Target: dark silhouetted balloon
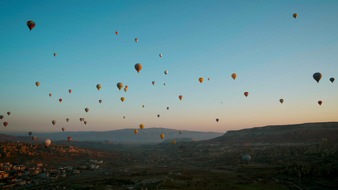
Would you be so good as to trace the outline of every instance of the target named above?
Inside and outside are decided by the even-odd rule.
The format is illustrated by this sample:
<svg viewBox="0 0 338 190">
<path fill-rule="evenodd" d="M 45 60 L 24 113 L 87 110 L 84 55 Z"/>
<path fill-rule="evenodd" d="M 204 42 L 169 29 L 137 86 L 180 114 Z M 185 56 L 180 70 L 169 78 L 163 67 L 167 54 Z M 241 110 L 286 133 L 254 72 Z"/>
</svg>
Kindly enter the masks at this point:
<svg viewBox="0 0 338 190">
<path fill-rule="evenodd" d="M 322 74 L 318 72 L 314 73 L 313 76 L 314 80 L 318 81 L 316 82 L 319 83 L 320 79 L 321 81 L 322 75 Z"/>
<path fill-rule="evenodd" d="M 31 31 L 36 25 L 36 23 L 34 21 L 30 20 L 28 22 L 27 20 L 27 25 L 30 30 Z"/>
<path fill-rule="evenodd" d="M 335 78 L 331 77 L 329 80 L 333 83 L 335 80 Z"/>
</svg>

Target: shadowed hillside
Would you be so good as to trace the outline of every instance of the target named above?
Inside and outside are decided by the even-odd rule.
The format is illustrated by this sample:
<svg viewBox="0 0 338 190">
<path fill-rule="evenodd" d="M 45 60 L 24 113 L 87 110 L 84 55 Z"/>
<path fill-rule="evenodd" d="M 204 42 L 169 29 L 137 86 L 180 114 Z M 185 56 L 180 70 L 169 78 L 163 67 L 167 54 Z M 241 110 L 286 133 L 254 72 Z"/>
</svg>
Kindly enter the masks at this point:
<svg viewBox="0 0 338 190">
<path fill-rule="evenodd" d="M 246 129 L 234 131 L 227 131 L 224 135 L 211 140 L 205 142 L 212 142 L 235 143 L 293 143 L 312 142 L 316 142 L 324 140 L 333 141 L 335 142 L 338 141 L 338 122 L 325 122 L 323 123 L 307 123 L 303 124 L 287 125 L 269 126 Z"/>
</svg>

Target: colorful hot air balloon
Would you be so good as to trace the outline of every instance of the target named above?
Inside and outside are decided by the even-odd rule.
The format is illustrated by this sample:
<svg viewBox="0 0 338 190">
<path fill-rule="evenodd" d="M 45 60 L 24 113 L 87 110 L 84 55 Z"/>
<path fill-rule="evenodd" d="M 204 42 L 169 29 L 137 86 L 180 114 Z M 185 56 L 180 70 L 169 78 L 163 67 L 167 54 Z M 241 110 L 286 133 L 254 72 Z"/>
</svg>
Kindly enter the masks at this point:
<svg viewBox="0 0 338 190">
<path fill-rule="evenodd" d="M 138 38 L 135 38 L 135 42 L 138 43 Z"/>
<path fill-rule="evenodd" d="M 174 139 L 173 141 L 172 139 L 172 144 L 176 144 L 176 139 Z"/>
<path fill-rule="evenodd" d="M 179 95 L 179 99 L 182 100 L 183 98 L 183 96 L 181 95 Z"/>
<path fill-rule="evenodd" d="M 219 122 L 219 120 L 220 119 L 216 118 L 216 122 Z"/>
<path fill-rule="evenodd" d="M 28 22 L 27 20 L 27 25 L 30 30 L 31 31 L 36 25 L 36 23 L 34 21 L 30 20 Z"/>
<path fill-rule="evenodd" d="M 72 137 L 70 136 L 68 136 L 67 139 L 68 141 L 72 141 Z"/>
<path fill-rule="evenodd" d="M 279 100 L 282 105 L 284 101 L 284 100 L 285 99 L 281 99 Z"/>
<path fill-rule="evenodd" d="M 10 116 L 11 114 L 11 112 L 7 112 L 7 115 Z"/>
<path fill-rule="evenodd" d="M 333 83 L 335 80 L 335 78 L 331 77 L 329 80 Z"/>
<path fill-rule="evenodd" d="M 65 130 L 65 128 L 62 128 L 63 133 Z"/>
<path fill-rule="evenodd" d="M 160 52 L 159 57 L 162 58 L 163 54 L 162 56 L 162 52 L 161 54 Z"/>
<path fill-rule="evenodd" d="M 317 104 L 322 105 L 322 101 L 321 100 L 317 102 L 319 103 Z"/>
<path fill-rule="evenodd" d="M 134 67 L 138 73 L 142 70 L 142 64 L 140 63 L 137 63 L 137 65 L 136 63 Z"/>
<path fill-rule="evenodd" d="M 115 31 L 115 34 L 118 35 L 118 31 Z"/>
<path fill-rule="evenodd" d="M 102 100 L 100 98 L 99 103 L 102 103 Z"/>
<path fill-rule="evenodd" d="M 322 75 L 322 74 L 318 72 L 314 73 L 313 76 L 314 80 L 318 81 L 316 82 L 319 83 L 320 79 L 321 81 Z"/>
<path fill-rule="evenodd" d="M 122 84 L 124 83 L 121 82 L 117 83 L 117 87 L 120 91 L 122 89 L 124 85 Z"/>
<path fill-rule="evenodd" d="M 231 77 L 235 80 L 237 78 L 237 74 L 236 73 L 232 73 Z"/>
<path fill-rule="evenodd" d="M 61 97 L 59 100 L 60 104 L 62 101 Z"/>
<path fill-rule="evenodd" d="M 51 144 L 51 140 L 50 139 L 46 139 L 44 142 L 44 144 L 43 144 L 45 148 L 48 148 Z"/>
<path fill-rule="evenodd" d="M 141 130 L 145 127 L 144 126 L 143 124 L 140 124 L 139 127 Z"/>
<path fill-rule="evenodd" d="M 96 87 L 99 91 L 102 87 L 101 84 L 97 84 Z"/>
<path fill-rule="evenodd" d="M 203 77 L 200 77 L 199 80 L 200 83 L 203 83 L 204 79 Z"/>
<path fill-rule="evenodd" d="M 85 108 L 85 112 L 88 112 L 89 110 L 89 108 Z"/>
<path fill-rule="evenodd" d="M 244 96 L 245 94 L 246 98 L 249 94 L 249 92 L 244 92 Z"/>
<path fill-rule="evenodd" d="M 160 136 L 161 139 L 164 139 L 165 135 L 162 133 Z"/>
<path fill-rule="evenodd" d="M 168 70 L 165 70 L 164 73 L 166 76 L 168 74 Z"/>
<path fill-rule="evenodd" d="M 126 100 L 124 99 L 126 98 L 122 97 L 119 99 L 123 102 Z"/>
<path fill-rule="evenodd" d="M 69 122 L 69 118 L 66 118 L 66 121 Z"/>
<path fill-rule="evenodd" d="M 293 19 L 294 17 L 296 19 L 298 16 L 297 12 L 296 14 L 295 12 L 293 15 Z"/>
<path fill-rule="evenodd" d="M 37 82 L 35 83 L 37 87 L 40 86 L 40 82 Z"/>
<path fill-rule="evenodd" d="M 3 115 L 0 115 L 0 116 L 1 121 L 4 117 Z"/>
<path fill-rule="evenodd" d="M 138 130 L 136 129 L 134 129 L 134 134 L 138 134 Z"/>
<path fill-rule="evenodd" d="M 125 92 L 127 92 L 129 87 L 128 86 L 127 84 L 124 89 Z"/>
<path fill-rule="evenodd" d="M 70 93 L 72 93 L 72 90 L 70 89 L 67 91 Z"/>
<path fill-rule="evenodd" d="M 52 97 L 52 93 L 49 93 L 49 97 Z"/>
<path fill-rule="evenodd" d="M 55 119 L 54 121 L 53 119 L 52 124 L 55 125 L 56 123 Z"/>
<path fill-rule="evenodd" d="M 7 127 L 8 126 L 8 122 L 3 122 L 4 127 Z"/>
</svg>

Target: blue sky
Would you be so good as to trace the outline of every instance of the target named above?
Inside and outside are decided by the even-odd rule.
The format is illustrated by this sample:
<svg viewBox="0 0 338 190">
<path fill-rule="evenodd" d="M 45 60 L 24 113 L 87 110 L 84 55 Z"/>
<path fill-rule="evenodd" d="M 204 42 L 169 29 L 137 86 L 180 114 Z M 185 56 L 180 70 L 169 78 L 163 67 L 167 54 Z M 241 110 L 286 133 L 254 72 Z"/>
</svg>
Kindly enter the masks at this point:
<svg viewBox="0 0 338 190">
<path fill-rule="evenodd" d="M 1 128 L 0 132 L 21 131 L 60 131 L 62 127 L 72 131 L 85 130 L 108 130 L 128 128 L 136 128 L 141 122 L 147 127 L 163 127 L 176 129 L 223 132 L 231 130 L 265 125 L 328 121 L 338 121 L 338 85 L 329 81 L 330 77 L 338 78 L 338 24 L 338 2 L 333 0 L 329 1 L 304 0 L 228 1 L 169 0 L 165 1 L 80 1 L 76 0 L 64 1 L 0 1 L 0 20 L 2 24 L 0 32 L 0 60 L 1 71 L 0 112 L 10 124 L 7 128 Z M 313 72 L 321 72 L 324 76 L 318 85 L 312 78 Z M 119 91 L 116 86 L 119 81 L 129 86 L 128 92 Z M 36 26 L 31 32 L 26 25 L 27 20 L 35 20 Z M 143 70 L 138 74 L 134 68 L 135 63 L 143 63 Z M 79 120 L 80 116 L 86 118 L 88 125 L 84 126 Z M 230 75 L 235 72 L 239 76 L 234 81 Z M 96 84 L 101 84 L 103 89 L 97 92 Z M 204 77 L 204 83 L 198 83 L 198 77 Z M 251 94 L 246 99 L 243 94 L 246 90 Z M 296 20 L 292 16 L 294 12 L 300 14 Z M 318 100 L 324 101 L 322 107 L 317 104 Z M 179 101 L 178 95 L 184 95 L 183 101 Z M 285 102 L 280 105 L 279 98 L 284 98 Z M 51 120 L 56 120 L 57 124 L 52 127 Z M 91 108 L 88 113 L 83 112 L 86 107 Z M 122 96 L 126 98 L 126 102 L 119 101 Z M 36 81 L 42 84 L 38 87 L 34 86 Z M 11 110 L 12 116 L 4 115 Z M 72 89 L 73 93 L 69 94 L 67 89 Z M 165 70 L 169 71 L 169 75 L 164 75 Z M 151 81 L 156 81 L 156 85 L 152 86 Z M 62 103 L 57 102 L 59 98 L 63 99 Z M 99 99 L 103 100 L 102 104 L 97 103 Z M 138 44 L 133 40 L 138 37 Z M 69 124 L 64 120 L 70 118 Z M 216 118 L 221 119 L 217 124 Z M 47 96 L 51 92 L 53 97 Z"/>
</svg>

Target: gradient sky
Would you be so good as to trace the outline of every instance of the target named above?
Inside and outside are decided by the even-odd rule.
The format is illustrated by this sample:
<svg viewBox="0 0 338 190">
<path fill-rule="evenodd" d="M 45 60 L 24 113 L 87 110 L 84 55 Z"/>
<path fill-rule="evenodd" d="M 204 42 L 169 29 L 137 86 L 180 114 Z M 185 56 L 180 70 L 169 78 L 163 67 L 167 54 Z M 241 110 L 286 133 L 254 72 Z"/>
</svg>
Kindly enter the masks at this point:
<svg viewBox="0 0 338 190">
<path fill-rule="evenodd" d="M 110 130 L 128 128 L 137 128 L 141 122 L 147 127 L 160 127 L 187 130 L 224 132 L 230 130 L 267 125 L 330 121 L 338 121 L 338 81 L 332 84 L 328 79 L 333 76 L 338 80 L 338 0 L 256 0 L 238 0 L 234 1 L 218 0 L 207 1 L 203 0 L 117 0 L 96 1 L 90 0 L 60 0 L 56 1 L 2 0 L 0 4 L 0 69 L 1 73 L 0 114 L 6 117 L 0 122 L 9 121 L 8 128 L 0 127 L 0 133 L 19 131 L 30 131 L 37 132 L 60 131 L 63 126 L 70 131 Z M 116 86 L 119 81 L 129 86 L 128 92 L 119 91 Z M 321 72 L 323 77 L 319 84 L 311 78 L 314 72 Z M 31 32 L 26 25 L 27 20 L 35 20 L 36 26 Z M 134 68 L 135 63 L 143 63 L 143 70 L 138 74 Z M 79 117 L 84 117 L 89 122 L 86 126 L 79 122 Z M 238 76 L 235 81 L 230 77 L 234 71 Z M 199 76 L 205 78 L 203 85 L 198 82 Z M 95 86 L 102 83 L 102 88 L 99 92 Z M 294 12 L 300 14 L 296 20 L 292 16 Z M 251 94 L 246 98 L 243 94 L 246 90 Z M 183 101 L 179 101 L 178 95 L 184 95 Z M 322 107 L 317 104 L 318 99 L 323 101 Z M 6 111 L 12 111 L 11 117 L 6 115 Z M 284 98 L 284 104 L 279 103 L 279 98 Z M 126 98 L 126 102 L 119 101 L 122 96 Z M 38 87 L 34 86 L 36 81 L 42 84 Z M 134 42 L 135 37 L 139 37 L 139 43 Z M 87 107 L 91 110 L 87 113 L 83 110 Z M 56 120 L 57 124 L 53 126 L 51 120 Z M 66 117 L 70 118 L 70 123 L 65 122 Z M 156 86 L 151 85 L 151 81 L 156 81 Z M 72 89 L 73 93 L 69 94 L 67 89 Z M 164 75 L 165 70 L 169 71 L 169 75 Z M 62 103 L 57 102 L 59 98 L 63 99 Z M 53 57 L 54 51 L 59 56 Z M 47 95 L 53 93 L 52 99 Z M 103 99 L 102 105 L 97 101 Z M 120 34 L 115 35 L 116 29 Z M 221 119 L 217 124 L 216 118 Z M 159 53 L 164 54 L 161 59 Z"/>
</svg>

